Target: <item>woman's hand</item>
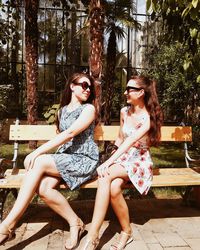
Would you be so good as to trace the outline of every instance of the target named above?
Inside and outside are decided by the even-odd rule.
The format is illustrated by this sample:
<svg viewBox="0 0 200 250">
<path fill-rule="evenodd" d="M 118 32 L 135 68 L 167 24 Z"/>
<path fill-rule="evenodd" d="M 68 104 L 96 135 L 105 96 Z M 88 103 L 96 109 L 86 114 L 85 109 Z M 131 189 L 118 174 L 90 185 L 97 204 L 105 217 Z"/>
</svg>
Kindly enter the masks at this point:
<svg viewBox="0 0 200 250">
<path fill-rule="evenodd" d="M 109 168 L 111 164 L 111 163 L 107 161 L 102 164 L 97 168 L 97 172 L 99 177 L 104 177 L 110 174 L 109 172 Z"/>
<path fill-rule="evenodd" d="M 38 154 L 34 151 L 32 152 L 26 156 L 26 157 L 24 161 L 24 166 L 27 171 L 28 171 L 33 168 L 35 160 L 39 155 L 40 154 Z"/>
</svg>

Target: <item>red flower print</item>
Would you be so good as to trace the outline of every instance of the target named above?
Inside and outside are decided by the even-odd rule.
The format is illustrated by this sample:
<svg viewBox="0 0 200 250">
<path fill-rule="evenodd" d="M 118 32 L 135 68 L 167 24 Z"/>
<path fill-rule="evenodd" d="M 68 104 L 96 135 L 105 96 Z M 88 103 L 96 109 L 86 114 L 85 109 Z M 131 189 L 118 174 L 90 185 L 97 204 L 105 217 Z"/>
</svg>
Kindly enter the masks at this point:
<svg viewBox="0 0 200 250">
<path fill-rule="evenodd" d="M 148 151 L 145 149 L 141 149 L 140 151 L 140 155 L 142 155 L 146 153 Z"/>
<path fill-rule="evenodd" d="M 135 162 L 135 166 L 138 167 L 140 166 L 139 162 Z"/>
<path fill-rule="evenodd" d="M 141 178 L 138 182 L 139 187 L 142 187 L 144 183 L 144 182 Z"/>
<path fill-rule="evenodd" d="M 135 167 L 134 166 L 132 170 L 134 174 L 137 172 L 137 168 Z"/>
<path fill-rule="evenodd" d="M 143 169 L 140 169 L 140 176 L 143 177 L 145 173 Z"/>
<path fill-rule="evenodd" d="M 149 169 L 150 174 L 152 174 L 153 170 L 152 165 L 149 165 L 148 169 Z"/>
<path fill-rule="evenodd" d="M 139 129 L 142 125 L 142 123 L 139 123 L 136 127 L 136 129 Z"/>
<path fill-rule="evenodd" d="M 126 155 L 123 155 L 121 159 L 123 161 L 125 161 L 127 159 Z"/>
<path fill-rule="evenodd" d="M 145 157 L 141 157 L 141 161 L 145 161 Z"/>
</svg>

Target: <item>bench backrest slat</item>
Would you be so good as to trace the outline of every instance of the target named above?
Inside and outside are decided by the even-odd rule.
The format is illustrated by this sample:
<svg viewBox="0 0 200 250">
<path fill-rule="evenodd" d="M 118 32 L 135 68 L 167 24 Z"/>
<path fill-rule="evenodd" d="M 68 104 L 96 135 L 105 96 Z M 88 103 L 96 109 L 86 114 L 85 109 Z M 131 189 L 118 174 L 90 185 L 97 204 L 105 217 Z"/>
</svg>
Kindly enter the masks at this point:
<svg viewBox="0 0 200 250">
<path fill-rule="evenodd" d="M 56 134 L 56 126 L 54 125 L 12 125 L 10 126 L 10 130 L 9 139 L 12 140 L 24 141 L 33 140 L 49 140 L 53 138 Z M 192 129 L 191 127 L 171 126 L 162 126 L 161 131 L 161 141 L 175 141 L 179 142 L 184 141 L 192 141 Z M 106 126 L 100 125 L 102 126 L 97 126 L 95 129 L 95 140 L 100 141 L 114 141 L 116 138 L 118 134 L 119 130 L 119 126 Z"/>
</svg>

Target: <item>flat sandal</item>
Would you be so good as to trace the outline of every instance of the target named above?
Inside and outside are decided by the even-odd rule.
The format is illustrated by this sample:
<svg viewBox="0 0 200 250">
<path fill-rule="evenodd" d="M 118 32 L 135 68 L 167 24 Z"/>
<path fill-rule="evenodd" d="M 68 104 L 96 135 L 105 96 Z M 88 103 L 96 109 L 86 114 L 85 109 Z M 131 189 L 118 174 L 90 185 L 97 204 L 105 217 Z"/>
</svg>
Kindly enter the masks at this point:
<svg viewBox="0 0 200 250">
<path fill-rule="evenodd" d="M 6 236 L 0 241 L 0 245 L 2 245 L 6 243 L 6 242 L 11 240 L 11 239 L 15 238 L 16 235 L 15 234 L 14 230 L 12 230 L 8 228 L 5 226 L 4 226 L 3 230 L 4 228 L 3 232 L 0 232 L 1 237 L 2 236 Z"/>
<path fill-rule="evenodd" d="M 100 241 L 98 237 L 96 239 L 92 240 L 91 239 L 87 240 L 86 239 L 86 244 L 84 246 L 82 250 L 94 250 L 98 247 L 99 243 L 99 241 Z"/>
<path fill-rule="evenodd" d="M 68 250 L 72 250 L 77 248 L 80 242 L 81 236 L 84 232 L 85 230 L 85 224 L 79 219 L 78 223 L 74 225 L 71 225 L 70 228 L 77 227 L 78 232 L 76 241 L 74 245 L 70 246 L 66 246 L 66 243 L 65 245 L 65 249 Z M 70 236 L 71 238 L 71 234 L 70 232 Z"/>
<path fill-rule="evenodd" d="M 119 240 L 118 240 L 113 244 L 111 245 L 110 250 L 121 250 L 125 249 L 126 246 L 133 241 L 133 238 L 132 233 L 129 234 L 123 231 L 121 231 Z M 128 239 L 123 239 L 126 237 Z"/>
</svg>

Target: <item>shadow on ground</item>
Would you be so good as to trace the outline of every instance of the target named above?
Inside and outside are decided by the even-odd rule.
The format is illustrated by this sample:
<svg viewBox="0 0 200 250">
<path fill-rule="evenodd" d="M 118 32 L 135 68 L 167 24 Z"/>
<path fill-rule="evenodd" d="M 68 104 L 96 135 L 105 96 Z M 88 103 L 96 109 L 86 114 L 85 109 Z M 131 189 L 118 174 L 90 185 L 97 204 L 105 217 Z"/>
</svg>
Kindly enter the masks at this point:
<svg viewBox="0 0 200 250">
<path fill-rule="evenodd" d="M 127 200 L 128 205 L 130 214 L 131 222 L 135 224 L 142 225 L 146 223 L 151 219 L 173 218 L 174 217 L 178 218 L 185 217 L 200 217 L 200 209 L 195 207 L 187 206 L 183 206 L 181 199 L 145 199 L 143 200 Z M 45 223 L 41 229 L 31 236 L 14 245 L 8 247 L 7 250 L 18 250 L 23 249 L 33 242 L 34 242 L 58 230 L 61 232 L 69 231 L 69 227 L 62 218 L 58 216 L 50 209 L 46 206 L 42 204 L 36 205 L 31 205 L 28 209 L 23 218 L 18 225 L 19 227 L 27 223 Z M 110 207 L 106 216 L 106 220 L 108 220 L 108 225 L 104 231 L 101 240 L 100 244 L 99 249 L 114 236 L 116 232 L 120 232 L 120 227 L 116 218 L 111 208 Z M 76 213 L 81 217 L 85 224 L 89 224 L 91 221 L 93 210 L 94 204 L 94 200 L 90 201 L 72 201 L 71 204 Z"/>
</svg>

